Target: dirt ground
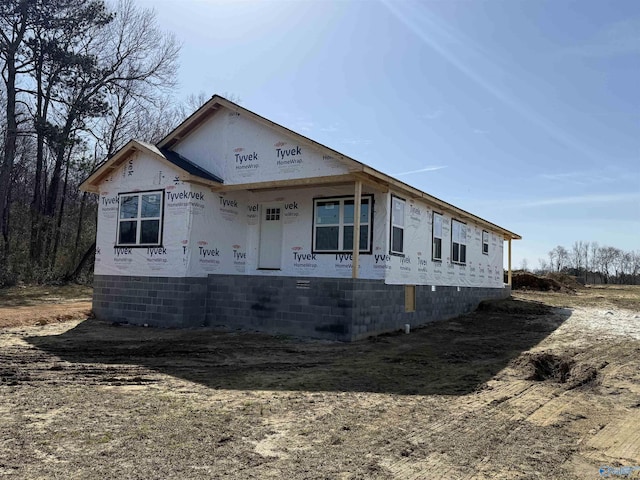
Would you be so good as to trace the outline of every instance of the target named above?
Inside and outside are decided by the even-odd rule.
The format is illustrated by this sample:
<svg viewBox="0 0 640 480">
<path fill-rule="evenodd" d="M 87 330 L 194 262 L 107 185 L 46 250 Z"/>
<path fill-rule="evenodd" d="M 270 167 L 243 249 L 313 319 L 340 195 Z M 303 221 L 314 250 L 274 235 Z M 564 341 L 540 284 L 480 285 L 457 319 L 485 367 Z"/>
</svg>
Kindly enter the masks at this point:
<svg viewBox="0 0 640 480">
<path fill-rule="evenodd" d="M 488 303 L 471 315 L 432 324 L 405 334 L 388 335 L 351 344 L 244 333 L 226 333 L 203 330 L 167 330 L 113 325 L 93 319 L 55 320 L 60 311 L 70 310 L 83 296 L 61 295 L 58 304 L 16 299 L 15 294 L 0 294 L 0 325 L 12 325 L 0 329 L 0 477 L 33 479 L 72 478 L 148 478 L 428 479 L 603 478 L 598 469 L 615 478 L 618 467 L 640 466 L 640 287 L 586 288 L 575 295 L 527 292 L 514 294 L 514 300 Z M 17 323 L 6 308 L 35 308 Z M 631 471 L 631 478 L 640 478 L 640 470 Z"/>
<path fill-rule="evenodd" d="M 20 286 L 9 289 L 0 289 L 0 328 L 35 325 L 43 325 L 51 323 L 85 319 L 90 316 L 92 288 L 84 286 L 72 284 L 63 286 Z"/>
</svg>

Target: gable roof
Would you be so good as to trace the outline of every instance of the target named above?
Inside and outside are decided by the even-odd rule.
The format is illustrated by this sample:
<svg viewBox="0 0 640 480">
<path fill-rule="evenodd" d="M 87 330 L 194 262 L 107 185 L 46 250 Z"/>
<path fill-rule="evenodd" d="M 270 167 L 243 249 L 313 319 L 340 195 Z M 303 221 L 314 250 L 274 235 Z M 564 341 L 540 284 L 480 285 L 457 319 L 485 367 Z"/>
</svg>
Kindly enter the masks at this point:
<svg viewBox="0 0 640 480">
<path fill-rule="evenodd" d="M 150 155 L 154 158 L 170 166 L 176 167 L 184 172 L 180 180 L 213 186 L 222 184 L 223 180 L 187 159 L 176 152 L 166 149 L 161 149 L 151 144 L 136 140 L 131 140 L 123 147 L 99 166 L 81 183 L 79 188 L 84 191 L 95 193 L 99 193 L 99 186 L 102 181 L 120 167 L 126 160 L 129 156 L 135 152 L 142 152 Z"/>
<path fill-rule="evenodd" d="M 519 235 L 407 184 L 395 178 L 296 132 L 276 123 L 218 95 L 215 95 L 167 135 L 156 146 L 133 139 L 102 164 L 85 180 L 81 184 L 79 188 L 84 191 L 99 193 L 99 184 L 125 161 L 133 151 L 142 151 L 150 154 L 159 160 L 182 170 L 181 180 L 218 188 L 222 187 L 223 180 L 192 162 L 171 149 L 223 107 L 252 119 L 259 123 L 268 127 L 285 136 L 294 137 L 322 151 L 341 162 L 347 167 L 349 174 L 340 178 L 343 182 L 346 177 L 385 189 L 394 189 L 413 199 L 422 199 L 438 210 L 464 220 L 469 220 L 501 234 L 505 240 L 513 240 L 522 239 Z M 265 182 L 269 188 L 274 188 L 274 184 L 280 183 L 280 187 L 291 186 L 291 181 Z M 260 189 L 260 184 L 249 184 L 246 189 Z M 241 189 L 244 185 L 233 185 L 233 189 Z M 310 185 L 308 180 L 304 185 Z"/>
<path fill-rule="evenodd" d="M 421 198 L 441 211 L 449 213 L 459 218 L 471 220 L 479 224 L 501 233 L 505 239 L 521 240 L 521 236 L 473 214 L 409 185 L 395 178 L 296 132 L 276 123 L 218 95 L 214 96 L 186 119 L 158 143 L 158 147 L 163 150 L 171 148 L 196 129 L 223 107 L 248 117 L 286 136 L 293 136 L 317 148 L 345 164 L 352 176 L 370 184 L 400 190 L 412 198 Z M 283 186 L 287 183 L 283 181 Z"/>
</svg>

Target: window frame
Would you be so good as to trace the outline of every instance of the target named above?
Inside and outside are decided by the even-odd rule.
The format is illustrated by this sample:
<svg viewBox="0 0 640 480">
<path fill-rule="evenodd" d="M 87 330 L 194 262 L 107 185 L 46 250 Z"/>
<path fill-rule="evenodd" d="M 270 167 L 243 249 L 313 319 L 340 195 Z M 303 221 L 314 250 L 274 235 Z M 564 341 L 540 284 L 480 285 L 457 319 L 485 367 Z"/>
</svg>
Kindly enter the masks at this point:
<svg viewBox="0 0 640 480">
<path fill-rule="evenodd" d="M 443 230 L 443 226 L 444 216 L 442 213 L 433 211 L 432 216 L 432 230 L 431 257 L 432 261 L 438 262 L 442 262 L 442 256 L 443 236 L 444 238 Z M 441 236 L 436 238 L 435 229 L 435 224 L 436 214 L 440 218 L 441 230 Z M 435 239 L 437 238 L 440 240 L 440 256 L 438 257 L 435 256 Z"/>
<path fill-rule="evenodd" d="M 482 230 L 482 253 L 485 255 L 489 255 L 489 245 L 490 241 L 489 236 L 489 232 L 486 230 Z M 485 233 L 486 235 L 486 243 L 485 240 Z M 485 244 L 486 246 L 486 252 L 485 249 Z"/>
<path fill-rule="evenodd" d="M 154 190 L 136 191 L 124 192 L 118 193 L 118 204 L 115 247 L 122 248 L 154 248 L 163 246 L 164 220 L 165 189 L 154 189 Z M 142 203 L 142 196 L 150 194 L 160 194 L 160 215 L 156 217 L 141 217 Z M 159 220 L 158 243 L 140 243 L 141 227 L 142 220 Z M 122 199 L 125 197 L 133 197 L 138 196 L 138 210 L 136 218 L 120 218 L 121 213 Z M 120 230 L 121 222 L 136 221 L 136 243 L 120 243 Z"/>
<path fill-rule="evenodd" d="M 467 255 L 467 231 L 466 233 L 467 224 L 452 217 L 451 222 L 451 249 L 450 262 L 454 264 L 462 265 L 466 265 Z M 458 242 L 454 241 L 454 222 L 458 223 L 462 226 L 464 226 L 465 232 L 465 243 Z M 458 259 L 460 259 L 460 252 L 463 250 L 459 247 L 464 245 L 464 261 L 454 260 L 454 255 L 456 250 L 455 245 L 458 245 Z"/>
<path fill-rule="evenodd" d="M 344 224 L 344 202 L 350 200 L 354 201 L 354 210 L 355 208 L 355 195 L 341 195 L 343 196 L 319 197 L 313 198 L 312 221 L 311 243 L 312 247 L 312 253 L 317 254 L 345 254 L 354 253 L 352 248 L 341 248 L 330 250 L 318 250 L 316 246 L 316 230 L 319 225 L 317 223 L 316 208 L 318 202 L 328 202 L 335 201 L 339 203 L 339 220 L 337 225 L 331 224 L 331 226 L 338 226 L 338 247 L 340 247 L 344 239 L 344 227 L 349 226 L 353 227 L 353 223 Z M 368 227 L 368 240 L 366 249 L 359 249 L 359 254 L 372 254 L 373 214 L 374 194 L 362 194 L 361 201 L 365 199 L 369 201 L 368 221 L 366 224 Z M 365 225 L 361 221 L 361 227 Z M 330 226 L 328 224 L 321 226 Z M 355 213 L 354 215 L 354 223 L 355 221 Z"/>
<path fill-rule="evenodd" d="M 404 249 L 404 244 L 405 236 L 404 236 L 406 216 L 406 199 L 393 194 L 391 194 L 390 210 L 389 219 L 390 228 L 389 233 L 389 254 L 392 255 L 403 257 L 405 256 Z M 403 224 L 402 226 L 398 225 L 394 225 L 394 199 L 403 202 L 405 208 L 403 209 L 404 213 Z M 393 231 L 394 227 L 402 230 L 402 251 L 393 251 Z"/>
</svg>

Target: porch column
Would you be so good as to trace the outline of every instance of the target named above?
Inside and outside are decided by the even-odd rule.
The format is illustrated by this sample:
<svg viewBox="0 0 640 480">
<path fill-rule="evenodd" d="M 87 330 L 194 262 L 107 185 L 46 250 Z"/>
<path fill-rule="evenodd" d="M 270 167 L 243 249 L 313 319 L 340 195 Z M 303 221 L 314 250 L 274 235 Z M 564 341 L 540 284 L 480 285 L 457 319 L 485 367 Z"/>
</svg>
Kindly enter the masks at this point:
<svg viewBox="0 0 640 480">
<path fill-rule="evenodd" d="M 354 202 L 353 243 L 352 266 L 352 278 L 358 278 L 359 253 L 360 233 L 361 200 L 362 187 L 362 183 L 359 179 L 355 181 Z"/>
<path fill-rule="evenodd" d="M 510 237 L 508 240 L 508 285 L 511 286 L 512 284 L 512 240 Z"/>
</svg>

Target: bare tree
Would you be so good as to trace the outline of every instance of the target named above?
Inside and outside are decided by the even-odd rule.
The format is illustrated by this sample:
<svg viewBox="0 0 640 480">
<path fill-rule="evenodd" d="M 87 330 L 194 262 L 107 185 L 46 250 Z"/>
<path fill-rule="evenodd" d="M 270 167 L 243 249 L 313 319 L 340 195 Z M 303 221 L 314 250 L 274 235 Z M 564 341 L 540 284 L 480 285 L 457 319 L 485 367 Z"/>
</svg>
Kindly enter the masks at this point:
<svg viewBox="0 0 640 480">
<path fill-rule="evenodd" d="M 116 19 L 103 31 L 99 32 L 91 46 L 96 53 L 102 74 L 88 83 L 87 98 L 98 94 L 103 95 L 106 112 L 96 127 L 90 129 L 96 143 L 96 152 L 101 152 L 104 157 L 109 157 L 131 137 L 141 138 L 152 141 L 162 137 L 175 126 L 175 118 L 166 95 L 175 85 L 179 45 L 173 36 L 162 32 L 156 25 L 155 14 L 152 10 L 138 10 L 131 0 L 123 0 L 118 3 Z M 76 234 L 76 244 L 73 248 L 75 257 L 78 250 L 79 232 L 85 210 L 86 196 L 83 193 Z M 94 169 L 99 155 L 94 155 Z M 80 259 L 87 258 L 86 252 Z M 149 119 L 161 119 L 156 122 Z M 96 247 L 90 245 L 89 250 Z"/>
<path fill-rule="evenodd" d="M 595 282 L 595 272 L 597 271 L 598 267 L 598 256 L 599 246 L 598 242 L 591 242 L 590 247 L 591 269 L 594 273 L 594 274 L 593 278 Z"/>
<path fill-rule="evenodd" d="M 617 248 L 606 246 L 598 249 L 596 255 L 596 260 L 598 267 L 598 272 L 604 284 L 610 283 L 613 269 L 617 258 L 620 252 Z"/>
<path fill-rule="evenodd" d="M 585 283 L 588 283 L 588 276 L 590 268 L 590 242 L 584 242 L 583 246 L 584 264 L 585 271 L 584 275 L 584 279 Z"/>
<path fill-rule="evenodd" d="M 538 261 L 539 266 L 538 271 L 540 273 L 547 273 L 551 270 L 550 269 L 549 265 L 545 259 L 541 258 L 539 258 Z"/>
<path fill-rule="evenodd" d="M 112 154 L 131 136 L 157 140 L 177 124 L 176 107 L 172 105 L 169 94 L 175 83 L 179 45 L 173 36 L 159 30 L 153 11 L 138 8 L 132 0 L 124 0 L 108 5 L 105 0 L 3 0 L 0 4 L 0 99 L 3 114 L 0 120 L 0 238 L 1 269 L 15 260 L 26 277 L 40 269 L 28 267 L 42 261 L 51 272 L 58 261 L 66 268 L 77 259 L 79 250 L 94 240 L 91 226 L 95 203 L 89 194 L 77 194 L 77 185 L 96 165 L 98 161 Z M 31 221 L 9 222 L 10 211 L 13 217 Z M 10 245 L 17 248 L 15 255 L 9 256 Z"/>
<path fill-rule="evenodd" d="M 640 251 L 631 251 L 632 257 L 632 263 L 631 267 L 632 275 L 632 284 L 636 286 L 639 282 L 640 270 Z"/>
<path fill-rule="evenodd" d="M 5 130 L 2 161 L 0 165 L 0 231 L 5 239 L 4 256 L 5 264 L 8 253 L 6 219 L 8 215 L 8 205 L 11 173 L 16 155 L 16 146 L 18 135 L 18 129 L 17 88 L 16 83 L 18 74 L 27 66 L 21 55 L 21 51 L 34 3 L 27 0 L 4 0 L 0 5 L 0 58 L 3 62 L 2 71 L 2 77 L 5 87 Z"/>
<path fill-rule="evenodd" d="M 574 243 L 572 247 L 570 255 L 570 261 L 573 269 L 576 276 L 584 275 L 584 282 L 587 283 L 588 257 L 588 249 L 589 243 L 581 240 Z"/>
</svg>

